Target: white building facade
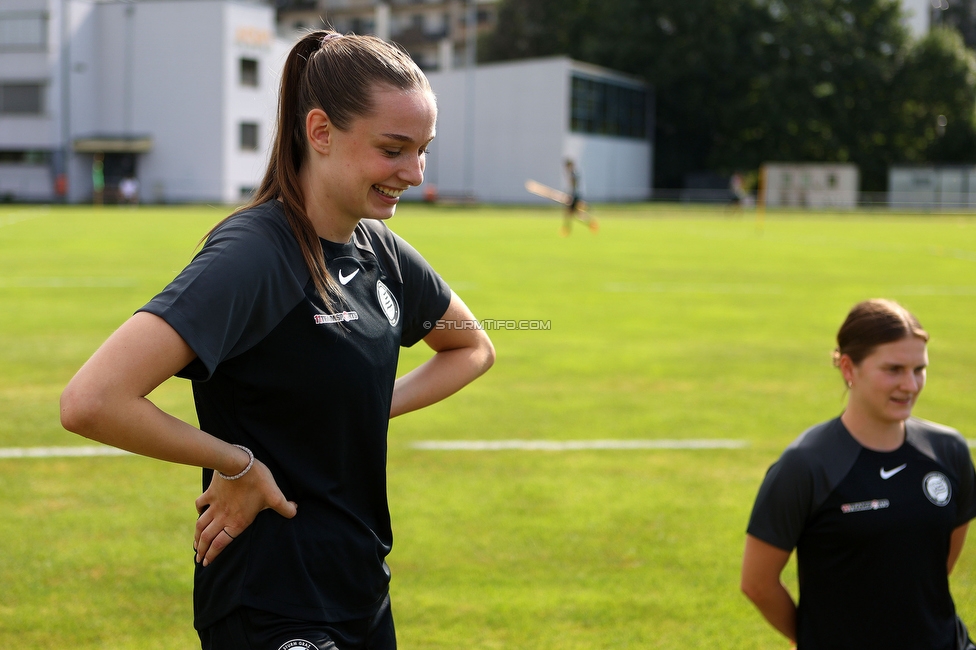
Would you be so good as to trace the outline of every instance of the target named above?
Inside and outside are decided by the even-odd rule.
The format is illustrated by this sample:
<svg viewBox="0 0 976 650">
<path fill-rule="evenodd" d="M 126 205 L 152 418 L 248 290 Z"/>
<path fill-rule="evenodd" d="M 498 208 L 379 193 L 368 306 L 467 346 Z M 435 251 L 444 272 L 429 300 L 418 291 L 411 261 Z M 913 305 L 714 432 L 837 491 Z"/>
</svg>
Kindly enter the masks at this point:
<svg viewBox="0 0 976 650">
<path fill-rule="evenodd" d="M 275 38 L 274 10 L 266 4 L 241 0 L 141 0 L 134 2 L 61 0 L 3 0 L 0 24 L 0 198 L 11 200 L 88 202 L 93 197 L 93 161 L 102 160 L 106 201 L 113 202 L 121 178 L 137 178 L 141 201 L 236 203 L 260 182 L 273 132 L 277 85 L 286 45 Z M 3 101 L 10 87 L 15 91 L 12 105 Z"/>
<path fill-rule="evenodd" d="M 559 57 L 481 65 L 472 69 L 428 73 L 438 104 L 437 135 L 431 147 L 425 182 L 436 186 L 438 195 L 499 203 L 529 203 L 546 201 L 527 192 L 524 184 L 529 179 L 566 191 L 568 183 L 564 163 L 571 159 L 579 173 L 583 198 L 589 201 L 633 201 L 650 199 L 652 184 L 653 96 L 643 81 L 563 57 Z M 411 190 L 410 196 L 419 197 L 422 188 Z"/>
<path fill-rule="evenodd" d="M 0 201 L 115 202 L 122 179 L 137 179 L 139 201 L 157 203 L 241 203 L 260 182 L 273 136 L 279 76 L 292 42 L 276 38 L 275 13 L 269 4 L 245 0 L 0 0 Z M 653 94 L 641 80 L 562 57 L 492 64 L 428 74 L 439 102 L 438 132 L 428 161 L 427 180 L 442 196 L 487 202 L 526 203 L 545 201 L 524 190 L 529 178 L 557 189 L 568 190 L 564 162 L 572 159 L 579 173 L 582 197 L 590 201 L 630 201 L 650 198 L 652 183 Z M 102 166 L 104 191 L 96 192 L 97 166 Z M 409 191 L 407 198 L 422 199 L 424 187 Z"/>
</svg>

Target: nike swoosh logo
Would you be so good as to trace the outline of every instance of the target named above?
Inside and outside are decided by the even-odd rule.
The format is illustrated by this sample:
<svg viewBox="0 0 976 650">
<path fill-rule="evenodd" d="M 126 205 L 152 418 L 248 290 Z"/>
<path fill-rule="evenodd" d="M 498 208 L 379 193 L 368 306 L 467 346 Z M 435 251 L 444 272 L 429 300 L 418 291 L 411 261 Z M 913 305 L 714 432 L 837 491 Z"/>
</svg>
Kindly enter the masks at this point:
<svg viewBox="0 0 976 650">
<path fill-rule="evenodd" d="M 357 268 L 356 270 L 347 276 L 344 276 L 342 270 L 339 270 L 338 279 L 342 285 L 346 285 L 350 281 L 357 275 L 360 269 Z"/>
<path fill-rule="evenodd" d="M 907 467 L 907 463 L 906 463 L 887 471 L 882 467 L 880 470 L 880 476 L 883 480 L 887 480 Z"/>
</svg>

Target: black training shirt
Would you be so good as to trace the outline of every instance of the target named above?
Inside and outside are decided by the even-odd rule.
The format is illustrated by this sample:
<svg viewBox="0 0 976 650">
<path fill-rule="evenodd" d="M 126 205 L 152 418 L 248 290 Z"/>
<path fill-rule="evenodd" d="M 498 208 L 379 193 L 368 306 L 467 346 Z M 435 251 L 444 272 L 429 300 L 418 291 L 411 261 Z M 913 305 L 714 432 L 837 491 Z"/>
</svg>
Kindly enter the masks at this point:
<svg viewBox="0 0 976 650">
<path fill-rule="evenodd" d="M 837 650 L 866 648 L 948 650 L 955 647 L 956 617 L 946 570 L 951 532 L 976 516 L 974 467 L 966 441 L 954 430 L 913 417 L 906 421 L 906 441 L 898 450 L 882 453 L 861 447 L 838 418 L 811 428 L 793 442 L 768 472 L 757 497 L 748 528 L 748 533 L 783 550 L 797 549 L 799 596 L 797 619 L 798 650 Z"/>
<path fill-rule="evenodd" d="M 280 203 L 273 201 L 238 214 L 221 225 L 186 269 L 142 310 L 161 316 L 178 332 L 199 357 L 178 374 L 191 379 L 200 428 L 221 439 L 248 447 L 269 467 L 285 497 L 298 503 L 298 515 L 289 520 L 268 509 L 206 568 L 196 567 L 194 598 L 196 628 L 206 628 L 242 604 L 297 619 L 332 621 L 368 617 L 388 591 L 389 571 L 384 559 L 393 546 L 386 490 L 386 437 L 399 348 L 421 340 L 450 305 L 451 290 L 422 257 L 378 220 L 360 221 L 349 244 L 321 241 L 330 274 L 341 283 L 343 298 L 336 309 L 326 309 L 316 292 Z M 209 484 L 211 472 L 204 470 L 203 487 Z"/>
</svg>

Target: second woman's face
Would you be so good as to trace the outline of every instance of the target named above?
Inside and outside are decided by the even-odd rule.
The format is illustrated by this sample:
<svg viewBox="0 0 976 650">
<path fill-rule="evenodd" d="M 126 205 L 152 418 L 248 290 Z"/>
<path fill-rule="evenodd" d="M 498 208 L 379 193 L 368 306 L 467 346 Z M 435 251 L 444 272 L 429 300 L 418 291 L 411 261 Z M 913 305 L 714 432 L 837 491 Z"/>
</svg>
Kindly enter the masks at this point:
<svg viewBox="0 0 976 650">
<path fill-rule="evenodd" d="M 925 383 L 928 360 L 925 340 L 914 337 L 909 337 L 893 342 L 879 345 L 859 364 L 852 366 L 850 380 L 852 384 L 849 407 L 861 410 L 863 414 L 881 422 L 891 422 L 902 421 L 910 417 L 912 409 Z"/>
<path fill-rule="evenodd" d="M 375 89 L 372 97 L 374 109 L 370 115 L 355 118 L 347 131 L 333 131 L 329 177 L 321 187 L 333 209 L 342 220 L 356 220 L 366 218 L 385 219 L 393 216 L 401 195 L 407 188 L 422 184 L 428 146 L 435 135 L 436 107 L 432 94 L 420 90 L 404 91 L 392 87 L 382 86 Z"/>
</svg>

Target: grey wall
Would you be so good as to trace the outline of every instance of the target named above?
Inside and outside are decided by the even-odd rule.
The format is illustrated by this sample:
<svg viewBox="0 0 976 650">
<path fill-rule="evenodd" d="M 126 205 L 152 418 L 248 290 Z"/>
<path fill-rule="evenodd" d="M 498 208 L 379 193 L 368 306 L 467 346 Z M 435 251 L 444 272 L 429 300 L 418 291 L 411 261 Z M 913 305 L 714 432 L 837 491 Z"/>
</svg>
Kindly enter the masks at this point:
<svg viewBox="0 0 976 650">
<path fill-rule="evenodd" d="M 585 199 L 603 201 L 647 199 L 650 195 L 651 143 L 644 140 L 574 133 L 570 129 L 570 86 L 573 69 L 585 70 L 587 76 L 620 76 L 596 67 L 583 65 L 562 57 L 480 65 L 472 74 L 462 69 L 428 74 L 439 105 L 437 133 L 429 160 L 425 182 L 436 184 L 440 196 L 459 196 L 471 192 L 478 201 L 509 203 L 546 202 L 524 190 L 525 180 L 532 179 L 558 189 L 568 189 L 563 160 L 573 158 L 579 170 Z M 420 198 L 423 188 L 410 190 L 408 198 Z"/>
</svg>

